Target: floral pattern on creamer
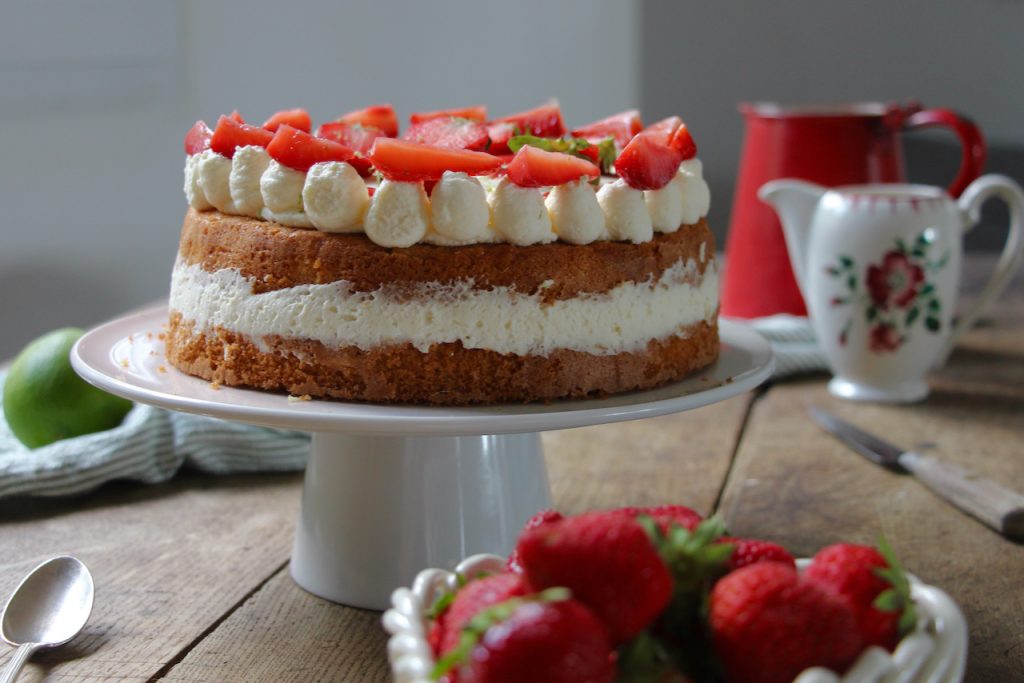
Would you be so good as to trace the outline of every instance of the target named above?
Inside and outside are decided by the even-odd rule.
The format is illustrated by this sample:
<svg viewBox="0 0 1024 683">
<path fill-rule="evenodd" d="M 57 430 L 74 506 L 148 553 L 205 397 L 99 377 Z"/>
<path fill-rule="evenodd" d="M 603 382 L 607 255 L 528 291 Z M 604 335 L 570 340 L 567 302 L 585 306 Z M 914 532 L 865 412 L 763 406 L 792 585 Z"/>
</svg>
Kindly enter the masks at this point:
<svg viewBox="0 0 1024 683">
<path fill-rule="evenodd" d="M 871 263 L 862 271 L 849 255 L 839 255 L 837 264 L 826 267 L 826 274 L 840 281 L 846 292 L 831 299 L 832 307 L 854 306 L 837 340 L 842 347 L 847 344 L 854 317 L 858 313 L 864 316 L 869 328 L 867 342 L 869 350 L 874 353 L 883 354 L 898 351 L 907 341 L 917 322 L 921 319 L 923 330 L 933 334 L 941 330 L 941 304 L 929 276 L 946 268 L 950 255 L 948 251 L 935 261 L 928 259 L 935 237 L 934 230 L 928 229 L 919 234 L 910 246 L 898 238 L 894 247 L 885 253 L 879 263 Z"/>
</svg>

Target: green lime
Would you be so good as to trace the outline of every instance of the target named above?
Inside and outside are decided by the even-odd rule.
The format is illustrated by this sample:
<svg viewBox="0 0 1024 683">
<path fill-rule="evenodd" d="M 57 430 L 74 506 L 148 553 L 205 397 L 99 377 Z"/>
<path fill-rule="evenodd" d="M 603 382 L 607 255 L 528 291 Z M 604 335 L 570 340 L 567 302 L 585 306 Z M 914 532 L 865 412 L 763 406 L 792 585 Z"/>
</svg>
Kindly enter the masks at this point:
<svg viewBox="0 0 1024 683">
<path fill-rule="evenodd" d="M 108 429 L 118 426 L 132 406 L 130 401 L 107 393 L 87 383 L 76 374 L 71 366 L 69 354 L 71 348 L 83 332 L 76 328 L 63 328 L 48 333 L 29 343 L 12 363 L 4 385 L 3 398 L 4 415 L 11 430 L 20 441 L 30 448 L 36 448 L 63 439 Z"/>
</svg>

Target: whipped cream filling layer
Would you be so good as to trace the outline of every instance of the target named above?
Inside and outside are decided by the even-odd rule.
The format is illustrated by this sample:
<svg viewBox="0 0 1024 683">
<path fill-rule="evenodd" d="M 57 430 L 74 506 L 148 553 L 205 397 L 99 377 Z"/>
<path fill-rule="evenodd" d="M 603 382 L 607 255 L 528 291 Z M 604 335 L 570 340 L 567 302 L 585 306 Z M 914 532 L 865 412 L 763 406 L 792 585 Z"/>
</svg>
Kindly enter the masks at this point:
<svg viewBox="0 0 1024 683">
<path fill-rule="evenodd" d="M 702 276 L 696 260 L 680 260 L 656 278 L 643 282 L 625 282 L 602 294 L 584 294 L 572 299 L 544 302 L 540 293 L 525 294 L 508 287 L 477 290 L 469 280 L 450 285 L 424 284 L 418 295 L 382 289 L 370 292 L 354 291 L 349 283 L 309 284 L 255 294 L 250 280 L 234 268 L 208 272 L 197 264 L 186 264 L 179 258 L 173 270 L 169 305 L 200 332 L 221 328 L 245 335 L 265 351 L 264 336 L 278 336 L 288 339 L 312 339 L 332 348 L 354 346 L 367 350 L 384 345 L 409 343 L 424 353 L 434 344 L 460 341 L 465 348 L 485 349 L 505 354 L 546 356 L 558 348 L 603 355 L 640 351 L 651 341 L 684 333 L 684 327 L 715 319 L 718 305 L 718 278 L 714 261 L 708 264 Z"/>
</svg>

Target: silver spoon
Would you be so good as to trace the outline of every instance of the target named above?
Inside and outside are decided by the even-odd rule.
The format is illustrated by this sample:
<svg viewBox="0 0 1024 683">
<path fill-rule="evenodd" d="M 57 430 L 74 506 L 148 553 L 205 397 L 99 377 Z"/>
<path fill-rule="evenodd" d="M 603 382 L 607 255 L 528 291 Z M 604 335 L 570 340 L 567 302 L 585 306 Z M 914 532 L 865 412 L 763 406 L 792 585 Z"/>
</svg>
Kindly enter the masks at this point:
<svg viewBox="0 0 1024 683">
<path fill-rule="evenodd" d="M 0 638 L 18 648 L 0 679 L 0 683 L 12 683 L 23 666 L 36 650 L 63 645 L 73 638 L 84 626 L 92 609 L 94 593 L 93 579 L 87 567 L 79 560 L 70 556 L 58 556 L 43 562 L 24 578 L 9 599 L 0 618 Z"/>
</svg>

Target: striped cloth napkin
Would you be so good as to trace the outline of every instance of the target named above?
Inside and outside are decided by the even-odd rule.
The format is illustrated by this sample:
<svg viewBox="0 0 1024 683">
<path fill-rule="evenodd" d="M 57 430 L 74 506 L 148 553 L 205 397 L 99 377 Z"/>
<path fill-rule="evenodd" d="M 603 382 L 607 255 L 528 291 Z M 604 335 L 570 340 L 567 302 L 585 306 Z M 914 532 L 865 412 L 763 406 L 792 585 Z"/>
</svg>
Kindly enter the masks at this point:
<svg viewBox="0 0 1024 683">
<path fill-rule="evenodd" d="M 812 326 L 806 317 L 779 314 L 760 318 L 744 321 L 766 338 L 772 348 L 775 360 L 775 367 L 772 377 L 778 379 L 809 373 L 828 371 L 828 366 L 824 355 L 818 347 Z"/>
<path fill-rule="evenodd" d="M 33 450 L 22 445 L 11 432 L 0 411 L 0 498 L 16 496 L 59 496 L 85 493 L 111 480 L 130 480 L 153 484 L 168 480 L 184 465 L 205 472 L 219 474 L 271 471 L 275 472 L 296 471 L 304 468 L 309 448 L 309 434 L 252 426 L 135 404 L 120 426 L 110 430 L 61 441 Z M 0 372 L 0 388 L 7 373 Z"/>
</svg>

